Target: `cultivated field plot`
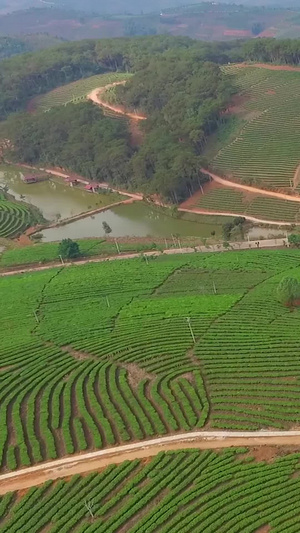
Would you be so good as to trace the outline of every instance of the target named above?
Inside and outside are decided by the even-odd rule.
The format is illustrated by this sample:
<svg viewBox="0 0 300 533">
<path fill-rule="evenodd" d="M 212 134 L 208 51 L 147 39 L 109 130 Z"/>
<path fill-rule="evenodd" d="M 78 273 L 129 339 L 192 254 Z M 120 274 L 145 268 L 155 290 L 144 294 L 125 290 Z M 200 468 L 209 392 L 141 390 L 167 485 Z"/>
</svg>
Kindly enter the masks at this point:
<svg viewBox="0 0 300 533">
<path fill-rule="evenodd" d="M 247 121 L 231 143 L 220 150 L 210 165 L 215 172 L 236 180 L 242 181 L 248 184 L 277 188 L 288 187 L 298 187 L 298 179 L 294 180 L 295 174 L 300 161 L 300 72 L 276 71 L 252 67 L 243 68 L 236 66 L 227 66 L 224 71 L 232 77 L 233 82 L 241 92 L 244 102 L 240 104 L 239 114 Z"/>
<path fill-rule="evenodd" d="M 32 221 L 32 217 L 30 212 L 24 205 L 11 202 L 7 200 L 0 194 L 0 237 L 7 238 L 12 238 L 24 232 L 30 225 Z"/>
<path fill-rule="evenodd" d="M 195 203 L 193 207 L 221 212 L 227 212 L 234 213 L 238 215 L 247 215 L 255 217 L 259 219 L 282 222 L 296 223 L 300 222 L 300 202 L 294 202 L 287 200 L 283 200 L 275 198 L 262 196 L 248 196 L 239 191 L 229 188 L 216 188 L 209 191 L 202 196 L 197 195 Z"/>
<path fill-rule="evenodd" d="M 130 77 L 132 75 L 125 73 L 110 73 L 108 74 L 101 74 L 82 79 L 57 88 L 43 95 L 38 96 L 31 101 L 31 108 L 39 110 L 46 111 L 56 106 L 65 105 L 69 103 L 77 103 L 82 102 L 93 89 L 100 88 L 115 82 L 122 81 L 125 79 Z"/>
<path fill-rule="evenodd" d="M 300 252 L 291 250 L 270 251 L 254 250 L 248 252 L 163 256 L 146 262 L 142 259 L 126 260 L 56 269 L 0 279 L 0 326 L 2 333 L 0 343 L 1 384 L 0 389 L 0 457 L 2 470 L 12 469 L 83 450 L 99 448 L 127 441 L 203 427 L 209 422 L 211 428 L 288 428 L 300 422 L 300 384 L 299 337 L 300 311 L 291 312 L 276 301 L 276 287 L 284 275 L 289 274 L 300 277 Z"/>
<path fill-rule="evenodd" d="M 68 481 L 48 482 L 40 487 L 31 489 L 25 494 L 9 493 L 0 500 L 1 521 L 0 528 L 2 533 L 37 533 L 43 531 L 50 533 L 115 533 L 119 532 L 134 533 L 189 533 L 193 531 L 207 533 L 231 533 L 267 531 L 274 533 L 298 533 L 300 529 L 299 504 L 300 479 L 299 475 L 299 452 L 283 456 L 269 463 L 255 461 L 253 456 L 245 448 L 227 450 L 221 453 L 189 450 L 176 452 L 160 453 L 147 464 L 137 460 L 110 466 L 100 473 L 93 473 L 85 477 L 75 476 Z"/>
</svg>

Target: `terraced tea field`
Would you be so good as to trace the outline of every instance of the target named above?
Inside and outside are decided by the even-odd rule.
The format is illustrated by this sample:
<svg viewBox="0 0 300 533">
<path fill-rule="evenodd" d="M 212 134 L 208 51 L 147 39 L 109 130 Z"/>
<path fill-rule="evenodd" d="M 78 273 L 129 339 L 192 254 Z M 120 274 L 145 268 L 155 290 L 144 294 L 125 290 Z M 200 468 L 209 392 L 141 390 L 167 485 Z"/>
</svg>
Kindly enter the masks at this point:
<svg viewBox="0 0 300 533">
<path fill-rule="evenodd" d="M 110 73 L 108 74 L 101 74 L 82 79 L 60 87 L 33 99 L 30 104 L 30 108 L 45 111 L 46 111 L 56 106 L 65 105 L 68 103 L 78 103 L 84 100 L 86 97 L 93 89 L 100 88 L 115 82 L 122 81 L 132 75 L 124 73 Z"/>
<path fill-rule="evenodd" d="M 270 70 L 254 67 L 241 68 L 237 65 L 224 67 L 225 72 L 229 75 L 239 91 L 241 96 L 238 106 L 234 109 L 245 121 L 230 143 L 224 146 L 210 163 L 211 168 L 218 174 L 223 175 L 229 178 L 258 186 L 274 188 L 298 188 L 300 176 L 295 179 L 296 171 L 300 161 L 300 72 Z"/>
<path fill-rule="evenodd" d="M 243 192 L 229 188 L 222 187 L 210 190 L 202 196 L 196 196 L 193 207 L 198 208 L 205 209 L 209 211 L 224 212 L 234 213 L 238 215 L 247 215 L 255 217 L 259 219 L 282 222 L 300 223 L 300 203 L 286 200 L 263 196 L 256 196 L 244 194 Z"/>
<path fill-rule="evenodd" d="M 32 216 L 30 212 L 27 207 L 19 203 L 15 203 L 7 200 L 0 194 L 0 237 L 7 238 L 12 238 L 24 232 L 32 223 Z"/>
<path fill-rule="evenodd" d="M 211 428 L 289 428 L 299 422 L 300 401 L 298 332 L 300 313 L 297 309 L 292 313 L 276 301 L 276 288 L 283 275 L 290 274 L 300 278 L 300 252 L 291 250 L 270 251 L 255 250 L 247 252 L 164 256 L 145 262 L 142 258 L 43 271 L 0 279 L 1 300 L 0 323 L 1 330 L 0 353 L 1 382 L 0 387 L 0 455 L 1 469 L 12 469 L 83 450 L 95 449 L 127 441 L 204 427 L 208 422 Z"/>
<path fill-rule="evenodd" d="M 243 532 L 251 533 L 269 531 L 273 533 L 298 533 L 300 528 L 299 507 L 300 469 L 300 453 L 292 453 L 279 457 L 272 462 L 257 462 L 251 452 L 246 454 L 247 449 L 239 448 L 220 452 L 189 450 L 174 452 L 160 453 L 145 465 L 139 459 L 108 467 L 100 473 L 96 472 L 84 477 L 77 475 L 67 481 L 49 482 L 40 487 L 31 489 L 26 493 L 8 493 L 0 501 L 0 533 L 37 533 L 44 530 L 50 533 L 95 533 L 115 533 L 119 532 L 138 533 L 189 533 L 193 531 L 209 533 L 238 533 Z"/>
</svg>

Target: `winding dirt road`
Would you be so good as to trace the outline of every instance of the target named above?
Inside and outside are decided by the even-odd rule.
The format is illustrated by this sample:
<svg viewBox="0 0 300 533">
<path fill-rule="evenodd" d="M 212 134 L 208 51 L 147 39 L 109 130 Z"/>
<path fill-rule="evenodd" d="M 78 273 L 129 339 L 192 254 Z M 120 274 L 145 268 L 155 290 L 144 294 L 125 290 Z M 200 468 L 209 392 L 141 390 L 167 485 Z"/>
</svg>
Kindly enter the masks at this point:
<svg viewBox="0 0 300 533">
<path fill-rule="evenodd" d="M 275 191 L 270 191 L 257 188 L 239 183 L 233 182 L 213 173 L 209 170 L 204 168 L 200 168 L 201 172 L 210 176 L 216 182 L 227 187 L 235 188 L 249 192 L 253 194 L 258 194 L 279 199 L 286 200 L 294 202 L 300 202 L 300 196 L 292 196 L 287 194 L 274 192 Z"/>
<path fill-rule="evenodd" d="M 126 82 L 126 80 L 121 82 L 115 82 L 104 87 L 95 89 L 89 94 L 88 94 L 87 98 L 104 108 L 119 114 L 126 116 L 130 119 L 140 121 L 148 118 L 144 115 L 133 113 L 127 111 L 121 107 L 111 105 L 101 98 L 101 95 L 103 95 L 107 89 L 119 85 L 124 85 Z"/>
<path fill-rule="evenodd" d="M 271 445 L 276 446 L 300 446 L 300 431 L 277 431 L 231 432 L 227 431 L 205 432 L 196 431 L 153 439 L 110 448 L 93 452 L 79 454 L 39 464 L 35 466 L 0 475 L 0 496 L 10 491 L 26 489 L 43 483 L 48 480 L 53 480 L 77 474 L 81 474 L 101 469 L 109 465 L 121 463 L 125 460 L 133 460 L 137 458 L 146 458 L 154 456 L 161 451 L 177 450 L 190 448 L 201 449 L 215 449 L 244 446 L 251 447 Z"/>
</svg>

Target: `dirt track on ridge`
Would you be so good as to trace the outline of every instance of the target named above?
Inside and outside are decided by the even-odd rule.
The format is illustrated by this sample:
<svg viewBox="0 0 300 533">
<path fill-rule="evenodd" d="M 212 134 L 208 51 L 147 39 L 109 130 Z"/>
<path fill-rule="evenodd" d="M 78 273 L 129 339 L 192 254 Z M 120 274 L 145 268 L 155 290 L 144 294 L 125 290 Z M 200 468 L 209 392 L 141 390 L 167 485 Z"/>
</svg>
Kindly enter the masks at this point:
<svg viewBox="0 0 300 533">
<path fill-rule="evenodd" d="M 95 89 L 90 93 L 88 94 L 87 98 L 91 100 L 102 107 L 112 111 L 116 113 L 124 115 L 133 120 L 137 120 L 139 121 L 148 119 L 145 115 L 141 115 L 134 113 L 128 112 L 121 107 L 111 105 L 101 98 L 101 95 L 104 94 L 107 89 L 114 86 L 126 84 L 126 80 L 121 82 L 115 82 L 104 87 Z"/>
<path fill-rule="evenodd" d="M 291 196 L 283 193 L 279 193 L 271 191 L 261 189 L 239 183 L 233 182 L 224 178 L 213 173 L 209 169 L 200 168 L 202 173 L 210 175 L 212 179 L 218 183 L 223 185 L 229 187 L 240 189 L 253 194 L 258 194 L 279 199 L 286 200 L 294 202 L 300 202 L 300 196 Z M 281 223 L 276 223 L 279 224 Z"/>
<path fill-rule="evenodd" d="M 161 451 L 175 450 L 192 448 L 199 449 L 216 449 L 232 447 L 247 446 L 300 446 L 300 431 L 275 431 L 233 432 L 225 431 L 207 432 L 195 431 L 128 444 L 102 450 L 75 455 L 39 464 L 35 466 L 7 473 L 0 476 L 0 495 L 12 491 L 26 489 L 43 483 L 48 480 L 52 480 L 99 470 L 109 465 L 121 463 L 125 460 L 133 460 L 137 458 L 146 458 L 154 456 Z"/>
</svg>

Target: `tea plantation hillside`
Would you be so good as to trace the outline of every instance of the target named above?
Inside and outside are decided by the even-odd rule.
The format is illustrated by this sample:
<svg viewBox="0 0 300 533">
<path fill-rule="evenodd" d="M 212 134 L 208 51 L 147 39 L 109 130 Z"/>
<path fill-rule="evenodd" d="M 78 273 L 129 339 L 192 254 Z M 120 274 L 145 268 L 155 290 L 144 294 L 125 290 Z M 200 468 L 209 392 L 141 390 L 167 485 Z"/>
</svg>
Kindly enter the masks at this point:
<svg viewBox="0 0 300 533">
<path fill-rule="evenodd" d="M 188 533 L 192 532 L 219 533 L 255 533 L 267 531 L 274 533 L 298 533 L 300 528 L 299 509 L 299 493 L 300 487 L 299 466 L 300 453 L 294 453 L 280 457 L 269 463 L 255 461 L 251 451 L 247 454 L 247 449 L 229 449 L 221 453 L 193 450 L 176 452 L 160 453 L 146 464 L 138 460 L 110 466 L 100 473 L 96 472 L 84 477 L 77 475 L 67 481 L 49 482 L 40 487 L 31 489 L 25 494 L 9 493 L 0 499 L 1 522 L 0 529 L 2 533 L 37 533 L 41 531 L 52 533 L 115 533 L 119 532 L 136 533 Z"/>
<path fill-rule="evenodd" d="M 86 99 L 86 96 L 94 89 L 114 83 L 119 82 L 131 77 L 131 74 L 125 73 L 110 73 L 108 74 L 100 74 L 78 80 L 50 91 L 31 100 L 29 107 L 43 111 L 46 111 L 53 107 L 67 104 L 71 102 L 74 103 L 78 103 Z"/>
<path fill-rule="evenodd" d="M 7 238 L 12 238 L 17 236 L 24 232 L 28 227 L 34 223 L 34 219 L 29 209 L 24 205 L 20 203 L 9 201 L 0 193 L 0 237 Z"/>
<path fill-rule="evenodd" d="M 239 92 L 239 96 L 234 102 L 231 112 L 237 114 L 241 120 L 227 141 L 224 135 L 224 143 L 210 165 L 216 172 L 234 180 L 239 180 L 247 184 L 257 185 L 264 188 L 289 188 L 298 189 L 300 176 L 296 172 L 300 162 L 300 72 L 283 70 L 272 70 L 250 66 L 243 68 L 237 65 L 223 67 L 225 71 L 232 80 Z"/>
<path fill-rule="evenodd" d="M 229 211 L 238 215 L 245 215 L 262 219 L 266 221 L 281 222 L 293 224 L 298 224 L 300 220 L 300 202 L 260 195 L 247 194 L 229 187 L 215 187 L 206 192 L 206 188 L 204 186 L 204 194 L 200 196 L 196 193 L 192 206 L 190 201 L 190 206 L 197 209 L 200 208 L 210 211 L 219 212 Z"/>
<path fill-rule="evenodd" d="M 1 382 L 0 387 L 0 458 L 2 470 L 28 465 L 83 450 L 105 447 L 122 442 L 197 428 L 227 428 L 232 429 L 289 428 L 299 424 L 300 412 L 299 309 L 292 312 L 277 301 L 276 289 L 283 276 L 291 275 L 300 279 L 300 252 L 292 250 L 254 251 L 166 256 L 150 260 L 136 259 L 54 269 L 0 279 L 0 326 L 2 333 L 0 343 Z"/>
</svg>

